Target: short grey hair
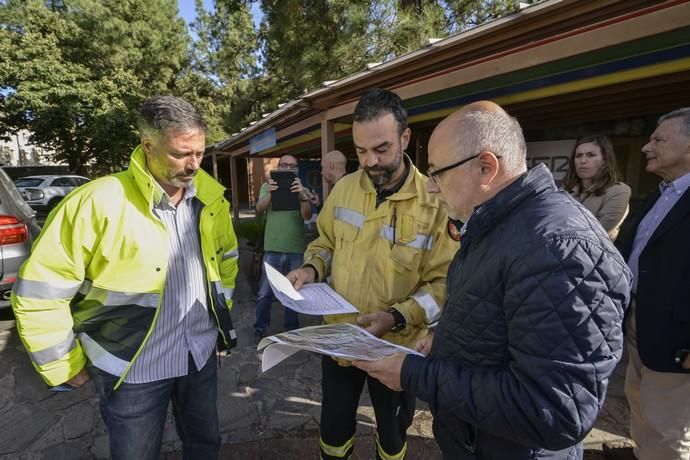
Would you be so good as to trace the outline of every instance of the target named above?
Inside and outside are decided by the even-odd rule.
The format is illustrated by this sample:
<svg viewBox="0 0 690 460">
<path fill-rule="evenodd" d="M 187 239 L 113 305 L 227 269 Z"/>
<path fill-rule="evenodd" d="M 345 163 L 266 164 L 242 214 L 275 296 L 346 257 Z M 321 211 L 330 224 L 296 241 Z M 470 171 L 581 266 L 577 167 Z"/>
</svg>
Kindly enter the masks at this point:
<svg viewBox="0 0 690 460">
<path fill-rule="evenodd" d="M 168 131 L 177 132 L 182 132 L 192 130 L 206 131 L 206 125 L 201 115 L 192 104 L 185 100 L 174 96 L 155 96 L 146 100 L 141 106 L 138 121 L 138 128 L 142 137 L 151 136 L 159 136 Z"/>
<path fill-rule="evenodd" d="M 686 107 L 684 108 L 680 108 L 670 112 L 662 116 L 658 120 L 659 125 L 666 121 L 670 119 L 677 118 L 681 118 L 683 130 L 686 136 L 690 137 L 690 107 Z"/>
<path fill-rule="evenodd" d="M 458 148 L 463 151 L 465 158 L 483 151 L 489 151 L 500 157 L 500 161 L 507 175 L 512 176 L 520 175 L 526 171 L 526 144 L 522 130 L 517 120 L 504 112 L 496 111 L 471 111 L 464 115 L 459 127 L 460 129 L 457 135 Z"/>
</svg>

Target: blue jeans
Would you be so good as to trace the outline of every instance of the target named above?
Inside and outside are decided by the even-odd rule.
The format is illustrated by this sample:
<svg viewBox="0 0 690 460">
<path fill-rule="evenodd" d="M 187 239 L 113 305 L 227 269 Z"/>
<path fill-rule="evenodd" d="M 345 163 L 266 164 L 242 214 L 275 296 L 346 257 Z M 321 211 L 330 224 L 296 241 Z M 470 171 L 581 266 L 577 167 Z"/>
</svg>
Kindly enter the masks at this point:
<svg viewBox="0 0 690 460">
<path fill-rule="evenodd" d="M 174 418 L 178 435 L 183 445 L 183 459 L 217 459 L 220 445 L 220 439 L 217 409 L 217 380 L 216 355 L 214 351 L 201 370 L 197 370 L 191 357 L 188 375 L 142 384 L 134 384 L 122 383 L 117 390 L 109 390 L 118 378 L 91 366 L 88 368 L 100 397 L 100 410 L 109 433 L 111 459 L 116 460 L 138 459 L 143 460 L 159 460 L 168 404 L 172 400 Z"/>
<path fill-rule="evenodd" d="M 257 296 L 256 307 L 256 321 L 254 326 L 257 333 L 263 335 L 266 333 L 270 326 L 271 316 L 271 306 L 275 298 L 268 282 L 263 264 L 262 265 L 262 272 Z M 267 263 L 284 275 L 291 271 L 300 267 L 303 262 L 303 254 L 291 253 L 283 253 L 266 251 L 263 257 L 263 261 Z M 299 321 L 297 312 L 288 308 L 284 308 L 284 330 L 290 330 L 299 328 Z"/>
</svg>

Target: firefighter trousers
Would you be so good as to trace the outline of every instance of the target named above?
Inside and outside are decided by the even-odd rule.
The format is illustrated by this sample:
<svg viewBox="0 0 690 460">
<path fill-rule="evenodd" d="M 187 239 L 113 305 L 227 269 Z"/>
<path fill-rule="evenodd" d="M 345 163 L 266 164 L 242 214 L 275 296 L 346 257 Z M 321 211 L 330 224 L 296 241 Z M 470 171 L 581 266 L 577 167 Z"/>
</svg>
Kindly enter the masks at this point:
<svg viewBox="0 0 690 460">
<path fill-rule="evenodd" d="M 376 443 L 376 458 L 380 460 L 403 460 L 407 448 L 406 432 L 413 421 L 416 398 L 407 393 L 393 391 L 364 372 L 354 367 L 344 367 L 328 356 L 322 356 L 322 391 L 321 436 L 320 443 L 322 460 L 348 459 L 353 452 L 356 427 L 356 415 L 360 397 L 366 380 L 376 419 L 377 432 Z"/>
</svg>

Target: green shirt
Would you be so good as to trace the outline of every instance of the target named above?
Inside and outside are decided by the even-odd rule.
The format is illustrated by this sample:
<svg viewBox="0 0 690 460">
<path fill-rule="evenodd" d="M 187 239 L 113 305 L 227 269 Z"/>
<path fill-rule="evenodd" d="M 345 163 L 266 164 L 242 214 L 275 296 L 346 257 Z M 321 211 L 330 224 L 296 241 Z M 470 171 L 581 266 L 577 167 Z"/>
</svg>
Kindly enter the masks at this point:
<svg viewBox="0 0 690 460">
<path fill-rule="evenodd" d="M 294 253 L 303 254 L 305 247 L 304 224 L 304 220 L 299 210 L 291 211 L 272 211 L 270 203 L 266 213 L 266 219 L 264 239 L 264 250 L 268 251 L 286 253 Z M 268 184 L 264 183 L 261 187 L 259 195 L 259 200 L 263 198 L 269 193 L 268 188 Z"/>
</svg>

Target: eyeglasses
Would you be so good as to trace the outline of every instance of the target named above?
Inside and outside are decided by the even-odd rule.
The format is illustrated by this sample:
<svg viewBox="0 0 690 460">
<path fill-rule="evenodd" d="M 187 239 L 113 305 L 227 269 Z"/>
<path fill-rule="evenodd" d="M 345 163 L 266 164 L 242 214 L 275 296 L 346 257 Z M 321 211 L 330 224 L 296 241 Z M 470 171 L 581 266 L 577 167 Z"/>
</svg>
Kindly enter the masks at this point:
<svg viewBox="0 0 690 460">
<path fill-rule="evenodd" d="M 427 174 L 434 182 L 434 183 L 438 184 L 438 179 L 442 173 L 452 169 L 460 166 L 480 156 L 482 152 L 476 154 L 464 159 L 452 164 L 435 170 L 431 170 L 431 168 L 427 169 Z M 497 160 L 501 158 L 500 155 L 496 155 Z"/>
<path fill-rule="evenodd" d="M 278 167 L 281 169 L 294 170 L 298 169 L 298 164 L 292 163 L 282 163 L 282 162 L 278 164 Z"/>
<path fill-rule="evenodd" d="M 438 184 L 438 178 L 442 173 L 452 169 L 460 166 L 478 157 L 482 152 L 476 154 L 469 157 L 447 166 L 434 170 L 430 169 L 432 168 L 427 169 L 427 173 L 430 178 L 434 181 L 434 183 Z"/>
</svg>

